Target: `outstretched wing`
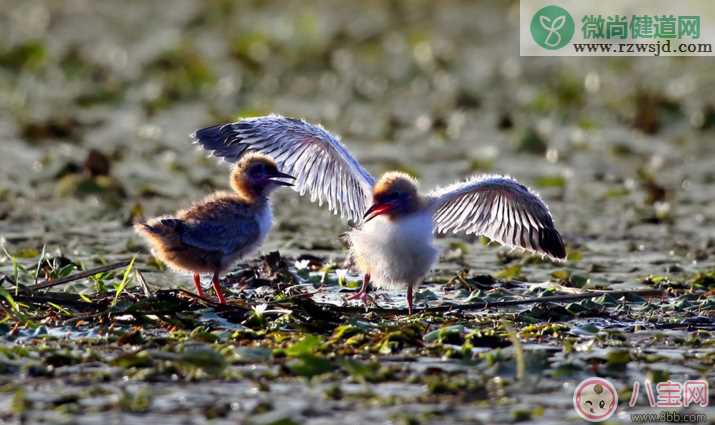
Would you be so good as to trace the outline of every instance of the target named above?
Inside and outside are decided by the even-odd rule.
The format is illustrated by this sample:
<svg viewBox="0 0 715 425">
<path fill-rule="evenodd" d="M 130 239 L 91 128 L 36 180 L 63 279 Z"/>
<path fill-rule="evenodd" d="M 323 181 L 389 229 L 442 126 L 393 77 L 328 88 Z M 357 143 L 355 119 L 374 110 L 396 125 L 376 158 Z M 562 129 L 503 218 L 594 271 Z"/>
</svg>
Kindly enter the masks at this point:
<svg viewBox="0 0 715 425">
<path fill-rule="evenodd" d="M 312 202 L 327 203 L 330 210 L 356 222 L 360 221 L 370 202 L 374 179 L 350 154 L 337 138 L 321 127 L 310 124 L 302 120 L 272 115 L 204 128 L 195 132 L 191 137 L 206 150 L 230 162 L 235 162 L 247 151 L 258 151 L 270 156 L 276 161 L 280 170 L 296 177 L 294 189 L 302 195 L 309 193 Z"/>
<path fill-rule="evenodd" d="M 561 260 L 566 257 L 565 248 L 561 237 L 555 227 L 548 208 L 536 193 L 512 178 L 500 176 L 481 176 L 434 191 L 430 196 L 434 214 L 435 231 L 439 233 L 460 233 L 484 235 L 504 245 L 518 247 L 546 255 L 552 258 Z"/>
</svg>

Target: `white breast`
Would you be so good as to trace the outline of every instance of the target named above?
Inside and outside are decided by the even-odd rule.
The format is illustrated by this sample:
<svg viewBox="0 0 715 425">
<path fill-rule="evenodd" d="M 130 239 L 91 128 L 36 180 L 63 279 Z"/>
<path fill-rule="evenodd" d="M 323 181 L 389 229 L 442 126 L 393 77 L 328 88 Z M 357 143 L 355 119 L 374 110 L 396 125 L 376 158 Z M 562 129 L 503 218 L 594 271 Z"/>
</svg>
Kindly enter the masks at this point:
<svg viewBox="0 0 715 425">
<path fill-rule="evenodd" d="M 258 223 L 259 227 L 259 234 L 257 239 L 255 243 L 250 246 L 246 253 L 242 255 L 246 255 L 253 252 L 259 248 L 263 243 L 270 231 L 272 226 L 272 211 L 271 207 L 270 202 L 266 202 L 265 206 L 260 213 L 257 218 Z"/>
<path fill-rule="evenodd" d="M 259 227 L 260 231 L 259 242 L 257 243 L 261 244 L 270 231 L 272 226 L 272 211 L 270 201 L 265 203 L 266 204 L 258 218 Z"/>
<path fill-rule="evenodd" d="M 422 212 L 392 221 L 384 216 L 380 216 L 366 223 L 360 228 L 350 233 L 351 251 L 357 266 L 364 273 L 370 273 L 373 283 L 379 287 L 402 287 L 410 284 L 415 285 L 419 284 L 437 259 L 439 253 L 433 244 L 433 226 L 432 215 L 428 212 Z"/>
<path fill-rule="evenodd" d="M 234 262 L 251 254 L 257 250 L 263 243 L 270 231 L 272 226 L 272 210 L 269 202 L 268 201 L 263 209 L 262 209 L 257 217 L 259 232 L 258 236 L 254 242 L 240 249 L 236 252 L 225 257 L 222 261 L 222 265 L 224 269 L 230 267 Z"/>
</svg>

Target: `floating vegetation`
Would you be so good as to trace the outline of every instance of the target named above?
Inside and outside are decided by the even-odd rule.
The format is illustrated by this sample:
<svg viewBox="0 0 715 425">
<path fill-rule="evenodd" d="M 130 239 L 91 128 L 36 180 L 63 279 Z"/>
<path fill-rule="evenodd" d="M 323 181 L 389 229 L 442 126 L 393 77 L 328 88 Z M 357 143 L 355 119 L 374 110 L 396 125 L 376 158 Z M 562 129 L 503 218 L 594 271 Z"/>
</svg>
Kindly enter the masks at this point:
<svg viewBox="0 0 715 425">
<path fill-rule="evenodd" d="M 210 1 L 161 3 L 33 2 L 7 0 L 0 48 L 0 135 L 0 423 L 238 423 L 263 424 L 344 423 L 580 423 L 571 406 L 574 385 L 594 375 L 612 381 L 620 397 L 619 414 L 626 414 L 633 383 L 697 380 L 715 381 L 715 271 L 713 137 L 712 64 L 699 58 L 605 58 L 589 61 L 520 58 L 513 45 L 512 2 L 343 2 Z M 408 316 L 401 291 L 373 291 L 377 305 L 370 308 L 344 300 L 360 286 L 339 235 L 349 227 L 290 193 L 278 193 L 272 207 L 277 221 L 262 253 L 229 273 L 222 281 L 229 303 L 225 307 L 193 295 L 190 277 L 173 272 L 144 249 L 132 232 L 132 222 L 174 210 L 225 186 L 226 169 L 192 149 L 187 134 L 205 125 L 271 113 L 304 118 L 339 133 L 370 170 L 396 168 L 419 176 L 427 185 L 480 173 L 508 174 L 541 191 L 567 244 L 567 262 L 556 264 L 479 237 L 440 236 L 441 260 L 415 293 L 415 314 Z M 636 409 L 648 409 L 643 390 Z"/>
</svg>

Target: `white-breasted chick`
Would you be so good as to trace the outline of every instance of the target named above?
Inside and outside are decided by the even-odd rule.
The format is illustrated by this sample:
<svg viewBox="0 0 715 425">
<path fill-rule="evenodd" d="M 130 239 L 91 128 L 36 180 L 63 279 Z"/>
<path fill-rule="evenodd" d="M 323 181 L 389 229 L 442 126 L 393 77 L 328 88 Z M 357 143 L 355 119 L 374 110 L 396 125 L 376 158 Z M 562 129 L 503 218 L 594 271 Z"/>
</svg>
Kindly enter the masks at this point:
<svg viewBox="0 0 715 425">
<path fill-rule="evenodd" d="M 198 296 L 204 297 L 199 273 L 212 273 L 213 288 L 220 303 L 225 304 L 225 298 L 220 287 L 219 276 L 241 258 L 255 251 L 262 243 L 271 229 L 272 217 L 269 195 L 276 187 L 293 185 L 287 180 L 295 178 L 279 171 L 274 161 L 268 156 L 258 153 L 250 153 L 242 158 L 231 172 L 230 183 L 235 192 L 217 192 L 196 203 L 189 208 L 178 212 L 173 216 L 160 216 L 135 225 L 135 230 L 147 240 L 151 247 L 153 254 L 174 269 L 193 273 L 194 282 Z"/>
<path fill-rule="evenodd" d="M 419 195 L 417 181 L 406 174 L 398 172 L 388 172 L 379 179 L 373 189 L 373 205 L 366 211 L 362 225 L 348 233 L 352 257 L 358 270 L 363 274 L 363 287 L 351 299 L 360 299 L 367 305 L 371 300 L 368 295 L 370 281 L 376 287 L 386 289 L 407 289 L 408 310 L 412 311 L 413 290 L 429 271 L 438 258 L 439 252 L 433 244 L 433 215 L 429 208 L 429 203 Z"/>
<path fill-rule="evenodd" d="M 352 298 L 360 298 L 367 304 L 369 283 L 386 288 L 406 288 L 408 308 L 412 313 L 412 294 L 439 257 L 433 242 L 434 233 L 458 232 L 482 235 L 507 246 L 517 247 L 546 256 L 554 260 L 563 260 L 566 255 L 562 239 L 555 227 L 549 210 L 537 194 L 510 177 L 494 175 L 476 176 L 424 195 L 419 194 L 417 181 L 404 173 L 388 172 L 376 181 L 351 155 L 337 138 L 322 128 L 301 120 L 272 115 L 200 129 L 192 135 L 195 142 L 218 157 L 234 162 L 250 152 L 256 151 L 271 155 L 283 170 L 296 176 L 294 189 L 301 194 L 310 193 L 311 201 L 326 202 L 331 210 L 351 220 L 355 226 L 349 234 L 352 255 L 358 268 L 364 275 L 362 289 Z"/>
</svg>

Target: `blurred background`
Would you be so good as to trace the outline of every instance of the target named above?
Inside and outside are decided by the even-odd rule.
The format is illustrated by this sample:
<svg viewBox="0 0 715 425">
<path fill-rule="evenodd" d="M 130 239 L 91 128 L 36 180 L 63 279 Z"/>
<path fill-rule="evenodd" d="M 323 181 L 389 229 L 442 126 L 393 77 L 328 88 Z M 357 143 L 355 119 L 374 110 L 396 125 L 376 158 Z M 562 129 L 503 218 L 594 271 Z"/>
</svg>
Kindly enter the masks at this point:
<svg viewBox="0 0 715 425">
<path fill-rule="evenodd" d="M 13 303 L 3 303 L 0 327 L 0 420 L 51 423 L 236 423 L 265 412 L 262 423 L 510 423 L 533 420 L 545 424 L 579 421 L 571 406 L 577 381 L 597 373 L 616 382 L 624 408 L 634 382 L 713 378 L 713 297 L 715 285 L 715 81 L 712 58 L 520 58 L 518 1 L 194 1 L 3 0 L 0 10 L 0 247 L 0 295 L 11 301 L 7 282 L 31 283 L 41 272 L 56 277 L 98 265 L 137 257 L 137 266 L 151 288 L 191 287 L 190 276 L 163 271 L 131 228 L 133 221 L 182 208 L 211 191 L 228 188 L 228 168 L 197 150 L 188 135 L 200 127 L 273 112 L 322 124 L 337 135 L 373 175 L 396 168 L 419 177 L 424 190 L 478 173 L 510 174 L 541 193 L 567 243 L 569 262 L 556 265 L 473 240 L 442 238 L 443 258 L 417 294 L 417 302 L 489 300 L 597 289 L 663 288 L 669 296 L 629 303 L 610 295 L 561 306 L 542 303 L 517 311 L 498 310 L 381 318 L 373 312 L 341 318 L 334 330 L 311 316 L 255 312 L 250 322 L 213 308 L 178 312 L 163 320 L 118 322 L 120 315 L 74 315 L 55 304 L 9 313 Z M 290 260 L 308 253 L 339 267 L 346 252 L 338 236 L 347 229 L 345 223 L 286 189 L 273 198 L 277 224 L 261 251 L 279 250 Z M 80 280 L 55 289 L 107 299 L 109 282 L 117 295 L 128 281 L 129 272 Z M 288 295 L 257 278 L 252 289 L 229 287 L 238 304 Z M 298 285 L 340 303 L 345 290 L 335 279 L 325 286 Z M 403 293 L 380 294 L 380 305 L 403 306 Z M 136 280 L 123 296 L 132 301 L 140 292 Z M 621 423 L 632 423 L 623 409 Z"/>
<path fill-rule="evenodd" d="M 573 268 L 588 271 L 595 286 L 626 284 L 654 272 L 687 273 L 714 263 L 714 195 L 715 76 L 710 58 L 527 58 L 518 56 L 518 1 L 423 1 L 195 1 L 150 2 L 4 0 L 0 18 L 0 230 L 9 251 L 20 258 L 36 256 L 43 246 L 77 260 L 120 259 L 145 251 L 129 225 L 138 218 L 172 211 L 213 190 L 227 187 L 227 169 L 192 147 L 188 134 L 201 126 L 275 112 L 320 123 L 341 138 L 373 174 L 396 168 L 416 175 L 426 188 L 478 173 L 510 174 L 541 192 L 568 244 Z M 339 257 L 344 254 L 337 236 L 346 225 L 286 190 L 274 203 L 279 224 L 264 248 Z M 441 268 L 468 266 L 490 273 L 515 259 L 495 249 L 444 241 L 459 264 L 442 263 Z M 536 280 L 548 277 L 549 266 L 524 264 L 525 276 Z"/>
</svg>

